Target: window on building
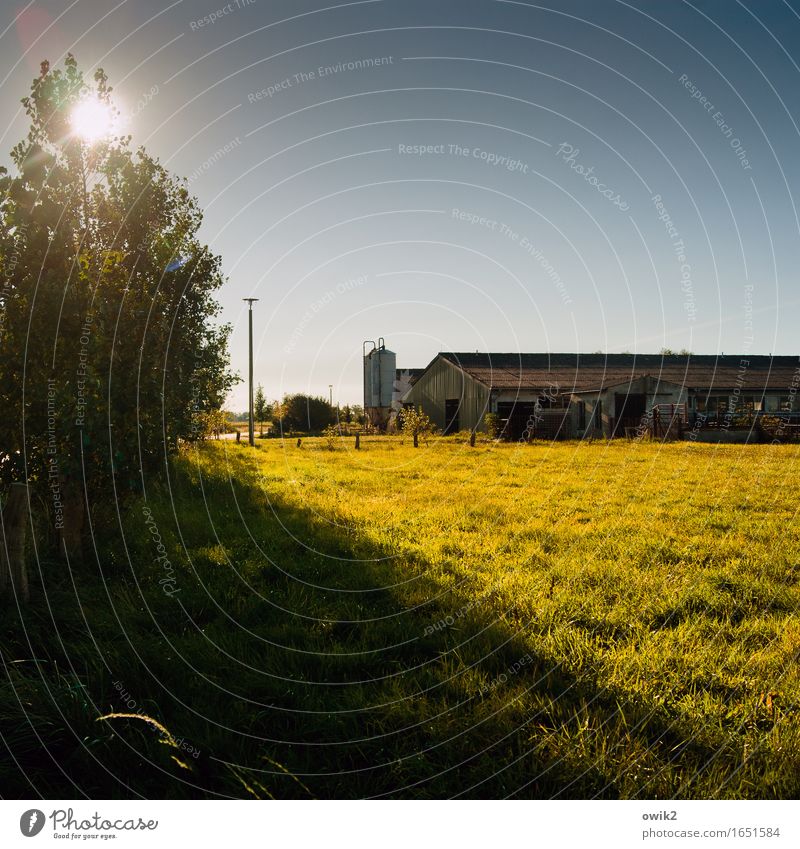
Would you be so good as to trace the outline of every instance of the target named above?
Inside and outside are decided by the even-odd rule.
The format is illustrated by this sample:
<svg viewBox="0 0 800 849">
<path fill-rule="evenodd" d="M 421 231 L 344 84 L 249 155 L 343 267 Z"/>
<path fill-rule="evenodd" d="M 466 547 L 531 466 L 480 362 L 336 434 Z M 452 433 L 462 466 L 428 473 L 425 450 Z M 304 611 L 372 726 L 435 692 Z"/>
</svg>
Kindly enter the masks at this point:
<svg viewBox="0 0 800 849">
<path fill-rule="evenodd" d="M 728 396 L 703 395 L 705 396 L 698 396 L 696 400 L 696 411 L 704 413 L 713 416 L 718 414 L 722 415 L 728 410 Z"/>
</svg>

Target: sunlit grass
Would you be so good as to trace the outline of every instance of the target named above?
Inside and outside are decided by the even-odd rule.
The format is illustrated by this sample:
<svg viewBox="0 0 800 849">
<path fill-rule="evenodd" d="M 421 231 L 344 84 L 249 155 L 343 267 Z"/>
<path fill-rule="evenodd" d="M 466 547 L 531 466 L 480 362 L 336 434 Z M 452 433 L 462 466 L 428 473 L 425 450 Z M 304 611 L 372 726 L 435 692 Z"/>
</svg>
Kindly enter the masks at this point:
<svg viewBox="0 0 800 849">
<path fill-rule="evenodd" d="M 77 587 L 103 660 L 75 615 L 74 589 L 65 583 L 53 585 L 67 651 L 58 663 L 82 658 L 71 674 L 84 697 L 83 709 L 67 698 L 72 726 L 91 728 L 89 750 L 62 729 L 57 740 L 74 764 L 88 763 L 75 781 L 102 781 L 90 753 L 133 785 L 102 783 L 107 792 L 194 795 L 440 796 L 785 797 L 797 794 L 800 771 L 798 581 L 800 574 L 798 451 L 791 447 L 629 443 L 506 445 L 440 440 L 415 448 L 401 439 L 364 439 L 358 452 L 349 438 L 329 450 L 326 440 L 259 440 L 256 450 L 230 443 L 188 449 L 173 467 L 169 483 L 147 493 L 182 590 L 171 599 L 158 590 L 159 570 L 137 509 L 125 514 L 126 540 L 135 565 L 130 571 L 119 539 L 104 552 L 104 572 L 121 575 L 106 589 L 95 579 Z M 125 710 L 112 683 L 119 678 L 144 713 L 202 753 L 184 760 L 179 775 L 137 725 L 98 736 L 96 715 Z M 40 682 L 15 669 L 25 687 L 34 687 L 44 723 L 64 698 L 62 678 L 50 705 Z M 29 740 L 9 689 L 0 700 L 0 718 Z M 35 774 L 62 792 L 65 780 L 31 751 Z M 59 655 L 42 613 L 34 638 Z M 18 637 L 6 660 L 27 651 Z M 130 778 L 132 759 L 141 765 L 142 776 Z"/>
</svg>

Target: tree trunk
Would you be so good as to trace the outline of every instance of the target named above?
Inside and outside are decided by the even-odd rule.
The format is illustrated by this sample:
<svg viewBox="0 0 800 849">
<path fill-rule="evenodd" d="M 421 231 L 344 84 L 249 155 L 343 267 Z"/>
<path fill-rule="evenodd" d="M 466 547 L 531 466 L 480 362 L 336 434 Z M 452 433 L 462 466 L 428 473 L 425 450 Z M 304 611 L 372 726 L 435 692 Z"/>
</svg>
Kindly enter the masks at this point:
<svg viewBox="0 0 800 849">
<path fill-rule="evenodd" d="M 29 601 L 29 590 L 25 558 L 25 549 L 28 505 L 27 484 L 15 483 L 12 487 L 0 514 L 0 594 L 5 595 L 10 587 L 14 595 L 24 603 Z"/>
<path fill-rule="evenodd" d="M 84 503 L 83 494 L 80 487 L 75 481 L 62 483 L 63 512 L 59 533 L 61 554 L 68 558 L 70 563 L 79 564 L 83 563 L 83 547 Z"/>
</svg>

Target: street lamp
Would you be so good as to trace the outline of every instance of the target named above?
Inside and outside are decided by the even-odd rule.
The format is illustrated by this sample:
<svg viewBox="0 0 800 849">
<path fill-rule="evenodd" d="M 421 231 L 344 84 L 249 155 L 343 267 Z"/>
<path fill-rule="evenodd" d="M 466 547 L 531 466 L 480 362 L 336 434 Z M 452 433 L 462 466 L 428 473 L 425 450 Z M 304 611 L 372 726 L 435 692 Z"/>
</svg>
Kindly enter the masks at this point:
<svg viewBox="0 0 800 849">
<path fill-rule="evenodd" d="M 253 334 L 252 311 L 252 304 L 260 299 L 254 298 L 246 298 L 242 300 L 249 303 L 249 308 L 249 446 L 254 447 L 254 402 L 253 379 Z"/>
</svg>

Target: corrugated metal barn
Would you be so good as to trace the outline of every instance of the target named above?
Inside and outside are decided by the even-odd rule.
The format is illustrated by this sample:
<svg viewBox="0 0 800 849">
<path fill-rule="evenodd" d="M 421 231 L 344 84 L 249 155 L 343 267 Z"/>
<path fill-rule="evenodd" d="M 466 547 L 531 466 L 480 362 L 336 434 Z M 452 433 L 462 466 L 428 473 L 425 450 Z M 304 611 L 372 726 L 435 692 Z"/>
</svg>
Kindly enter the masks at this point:
<svg viewBox="0 0 800 849">
<path fill-rule="evenodd" d="M 485 413 L 497 413 L 504 436 L 515 439 L 537 436 L 551 438 L 611 437 L 629 435 L 646 421 L 677 422 L 682 430 L 694 427 L 733 429 L 745 419 L 771 414 L 792 417 L 798 413 L 797 395 L 800 384 L 800 358 L 791 356 L 734 356 L 655 354 L 545 354 L 439 353 L 403 397 L 403 404 L 420 407 L 444 433 L 485 429 Z"/>
</svg>

